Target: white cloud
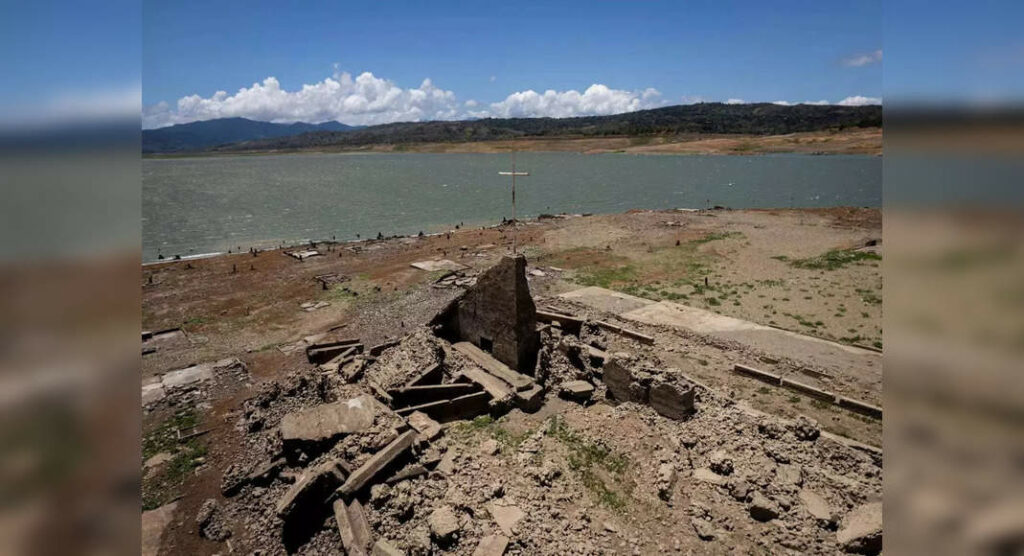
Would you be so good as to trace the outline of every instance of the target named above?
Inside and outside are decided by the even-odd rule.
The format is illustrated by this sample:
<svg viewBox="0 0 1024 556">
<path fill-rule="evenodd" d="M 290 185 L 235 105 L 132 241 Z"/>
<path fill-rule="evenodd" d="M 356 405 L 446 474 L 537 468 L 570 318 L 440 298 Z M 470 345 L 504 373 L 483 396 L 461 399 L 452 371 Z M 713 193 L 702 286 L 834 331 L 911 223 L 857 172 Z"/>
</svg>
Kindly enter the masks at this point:
<svg viewBox="0 0 1024 556">
<path fill-rule="evenodd" d="M 779 105 L 784 106 L 792 106 L 792 103 L 782 100 L 775 100 L 777 101 L 772 101 L 771 104 Z"/>
<path fill-rule="evenodd" d="M 880 49 L 869 53 L 855 55 L 842 60 L 842 65 L 849 67 L 861 67 L 881 62 L 883 58 L 883 51 Z"/>
<path fill-rule="evenodd" d="M 593 84 L 582 93 L 575 90 L 561 91 L 548 90 L 541 94 L 531 90 L 512 93 L 502 101 L 490 104 L 490 116 L 495 117 L 567 117 L 589 115 L 609 115 L 662 106 L 661 93 L 655 89 L 649 88 L 642 91 L 629 91 L 613 89 L 601 84 Z"/>
<path fill-rule="evenodd" d="M 119 87 L 88 90 L 84 89 L 64 91 L 28 104 L 12 104 L 0 103 L 0 127 L 11 128 L 25 128 L 98 123 L 134 119 L 139 117 L 141 105 L 141 84 L 125 84 Z"/>
<path fill-rule="evenodd" d="M 877 97 L 868 97 L 857 95 L 847 97 L 837 103 L 839 106 L 854 106 L 877 105 L 882 104 L 882 99 Z"/>
<path fill-rule="evenodd" d="M 746 104 L 746 101 L 742 99 L 736 98 L 730 98 L 725 101 L 725 104 Z"/>
<path fill-rule="evenodd" d="M 496 77 L 495 75 L 491 75 L 489 78 L 489 81 L 493 83 L 494 82 L 495 82 L 497 78 Z"/>
<path fill-rule="evenodd" d="M 472 108 L 478 106 L 479 103 L 475 100 L 472 99 L 465 101 L 464 106 L 468 108 Z"/>
<path fill-rule="evenodd" d="M 233 96 L 221 90 L 206 98 L 196 95 L 187 96 L 178 100 L 174 108 L 163 102 L 147 107 L 143 111 L 143 128 L 152 128 L 201 120 L 229 117 L 244 117 L 256 120 L 284 123 L 299 121 L 314 123 L 335 120 L 352 125 L 369 125 L 388 122 L 451 119 L 458 114 L 458 104 L 454 93 L 434 86 L 428 78 L 417 88 L 403 89 L 390 81 L 365 72 L 354 78 L 347 71 L 311 85 L 304 85 L 296 91 L 284 91 L 275 77 L 269 77 L 247 88 L 239 89 Z"/>
<path fill-rule="evenodd" d="M 680 104 L 694 104 L 703 103 L 707 101 L 703 96 L 697 95 L 684 95 L 680 97 Z"/>
</svg>

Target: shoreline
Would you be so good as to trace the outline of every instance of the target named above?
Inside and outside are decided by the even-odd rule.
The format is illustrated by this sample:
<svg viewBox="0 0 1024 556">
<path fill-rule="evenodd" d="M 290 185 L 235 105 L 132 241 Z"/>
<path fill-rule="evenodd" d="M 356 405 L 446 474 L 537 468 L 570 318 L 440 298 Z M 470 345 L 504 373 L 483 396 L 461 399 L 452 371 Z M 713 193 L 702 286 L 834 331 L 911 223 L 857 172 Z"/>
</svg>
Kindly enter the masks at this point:
<svg viewBox="0 0 1024 556">
<path fill-rule="evenodd" d="M 706 155 L 713 156 L 749 156 L 779 154 L 801 154 L 814 156 L 851 155 L 883 156 L 883 128 L 858 128 L 840 131 L 820 131 L 773 135 L 722 134 L 660 136 L 656 135 L 589 137 L 568 136 L 558 137 L 533 137 L 488 141 L 440 143 L 375 144 L 356 147 L 322 147 L 303 149 L 202 151 L 154 153 L 142 153 L 142 158 L 150 160 L 231 156 L 263 156 L 297 154 L 365 154 L 388 153 L 463 154 L 495 154 L 511 152 L 576 152 L 582 154 Z"/>
</svg>

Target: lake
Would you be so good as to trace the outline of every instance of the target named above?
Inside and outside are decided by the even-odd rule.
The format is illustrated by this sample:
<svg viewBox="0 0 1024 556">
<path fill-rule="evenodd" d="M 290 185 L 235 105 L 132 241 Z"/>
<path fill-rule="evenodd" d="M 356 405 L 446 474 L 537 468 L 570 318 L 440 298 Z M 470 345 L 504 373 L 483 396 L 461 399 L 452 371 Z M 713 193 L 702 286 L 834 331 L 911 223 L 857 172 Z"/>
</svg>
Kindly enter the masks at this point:
<svg viewBox="0 0 1024 556">
<path fill-rule="evenodd" d="M 467 226 L 494 224 L 511 215 L 509 177 L 496 174 L 511 169 L 511 156 L 507 154 L 319 154 L 143 159 L 142 233 L 144 262 L 179 254 L 183 256 L 325 239 L 348 240 L 363 237 L 442 231 L 463 221 Z M 517 171 L 530 171 L 531 176 L 517 179 L 517 212 L 522 219 L 545 213 L 611 213 L 635 209 L 700 208 L 717 205 L 740 208 L 852 206 L 880 207 L 882 198 L 882 157 L 834 155 L 700 156 L 552 153 L 517 153 Z"/>
</svg>

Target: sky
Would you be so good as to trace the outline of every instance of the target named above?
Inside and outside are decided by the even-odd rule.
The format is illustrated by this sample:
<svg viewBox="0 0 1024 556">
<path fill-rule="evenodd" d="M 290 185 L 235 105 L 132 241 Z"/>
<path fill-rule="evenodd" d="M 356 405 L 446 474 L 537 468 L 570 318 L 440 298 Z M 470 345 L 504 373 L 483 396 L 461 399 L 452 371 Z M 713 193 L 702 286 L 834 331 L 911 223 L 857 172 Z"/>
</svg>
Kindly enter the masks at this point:
<svg viewBox="0 0 1024 556">
<path fill-rule="evenodd" d="M 335 120 L 358 125 L 401 121 L 471 117 L 564 116 L 613 113 L 702 101 L 876 104 L 882 98 L 882 2 L 528 2 L 295 2 L 282 9 L 283 2 L 174 2 L 145 0 L 143 11 L 142 99 L 144 128 L 233 115 L 278 122 Z"/>
<path fill-rule="evenodd" d="M 389 2 L 105 0 L 99 3 L 42 0 L 0 3 L 0 70 L 8 86 L 0 88 L 0 129 L 19 122 L 69 121 L 77 118 L 142 116 L 144 128 L 233 115 L 280 122 L 338 120 L 349 124 L 487 116 L 554 116 L 610 113 L 696 101 L 864 103 L 910 99 L 1024 100 L 1024 37 L 1017 28 L 1024 17 L 1024 2 L 1001 0 L 728 1 L 460 2 Z"/>
</svg>

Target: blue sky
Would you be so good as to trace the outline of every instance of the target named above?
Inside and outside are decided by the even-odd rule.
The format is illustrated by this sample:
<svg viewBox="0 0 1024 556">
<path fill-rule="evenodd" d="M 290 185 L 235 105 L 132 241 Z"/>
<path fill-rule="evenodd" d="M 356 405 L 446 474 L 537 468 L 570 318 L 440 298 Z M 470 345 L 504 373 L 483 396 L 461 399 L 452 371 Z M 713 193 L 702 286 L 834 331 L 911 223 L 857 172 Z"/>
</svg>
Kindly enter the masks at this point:
<svg viewBox="0 0 1024 556">
<path fill-rule="evenodd" d="M 634 95 L 640 102 L 594 94 L 582 109 L 593 111 L 703 100 L 788 101 L 839 101 L 850 96 L 882 97 L 882 70 L 876 54 L 882 47 L 881 2 L 512 2 L 494 3 L 472 2 L 173 2 L 145 0 L 143 15 L 143 105 L 151 108 L 162 101 L 172 113 L 179 98 L 195 95 L 207 100 L 219 90 L 231 97 L 240 89 L 274 76 L 277 89 L 229 108 L 215 101 L 189 112 L 193 116 L 254 111 L 254 116 L 308 117 L 315 120 L 332 113 L 366 116 L 366 112 L 301 111 L 292 106 L 278 114 L 266 110 L 265 97 L 280 90 L 291 92 L 347 71 L 353 79 L 366 71 L 404 91 L 420 88 L 424 79 L 455 99 L 423 107 L 424 115 L 491 110 L 490 105 L 521 91 L 585 92 L 594 83 Z M 556 97 L 507 109 L 509 115 L 543 115 L 522 112 L 552 112 L 556 116 L 572 110 L 573 99 Z M 842 62 L 862 55 L 874 58 L 856 67 Z M 649 89 L 657 90 L 657 97 L 639 98 Z M 339 94 L 359 94 L 343 86 Z M 400 108 L 393 115 L 409 115 Z"/>
</svg>

